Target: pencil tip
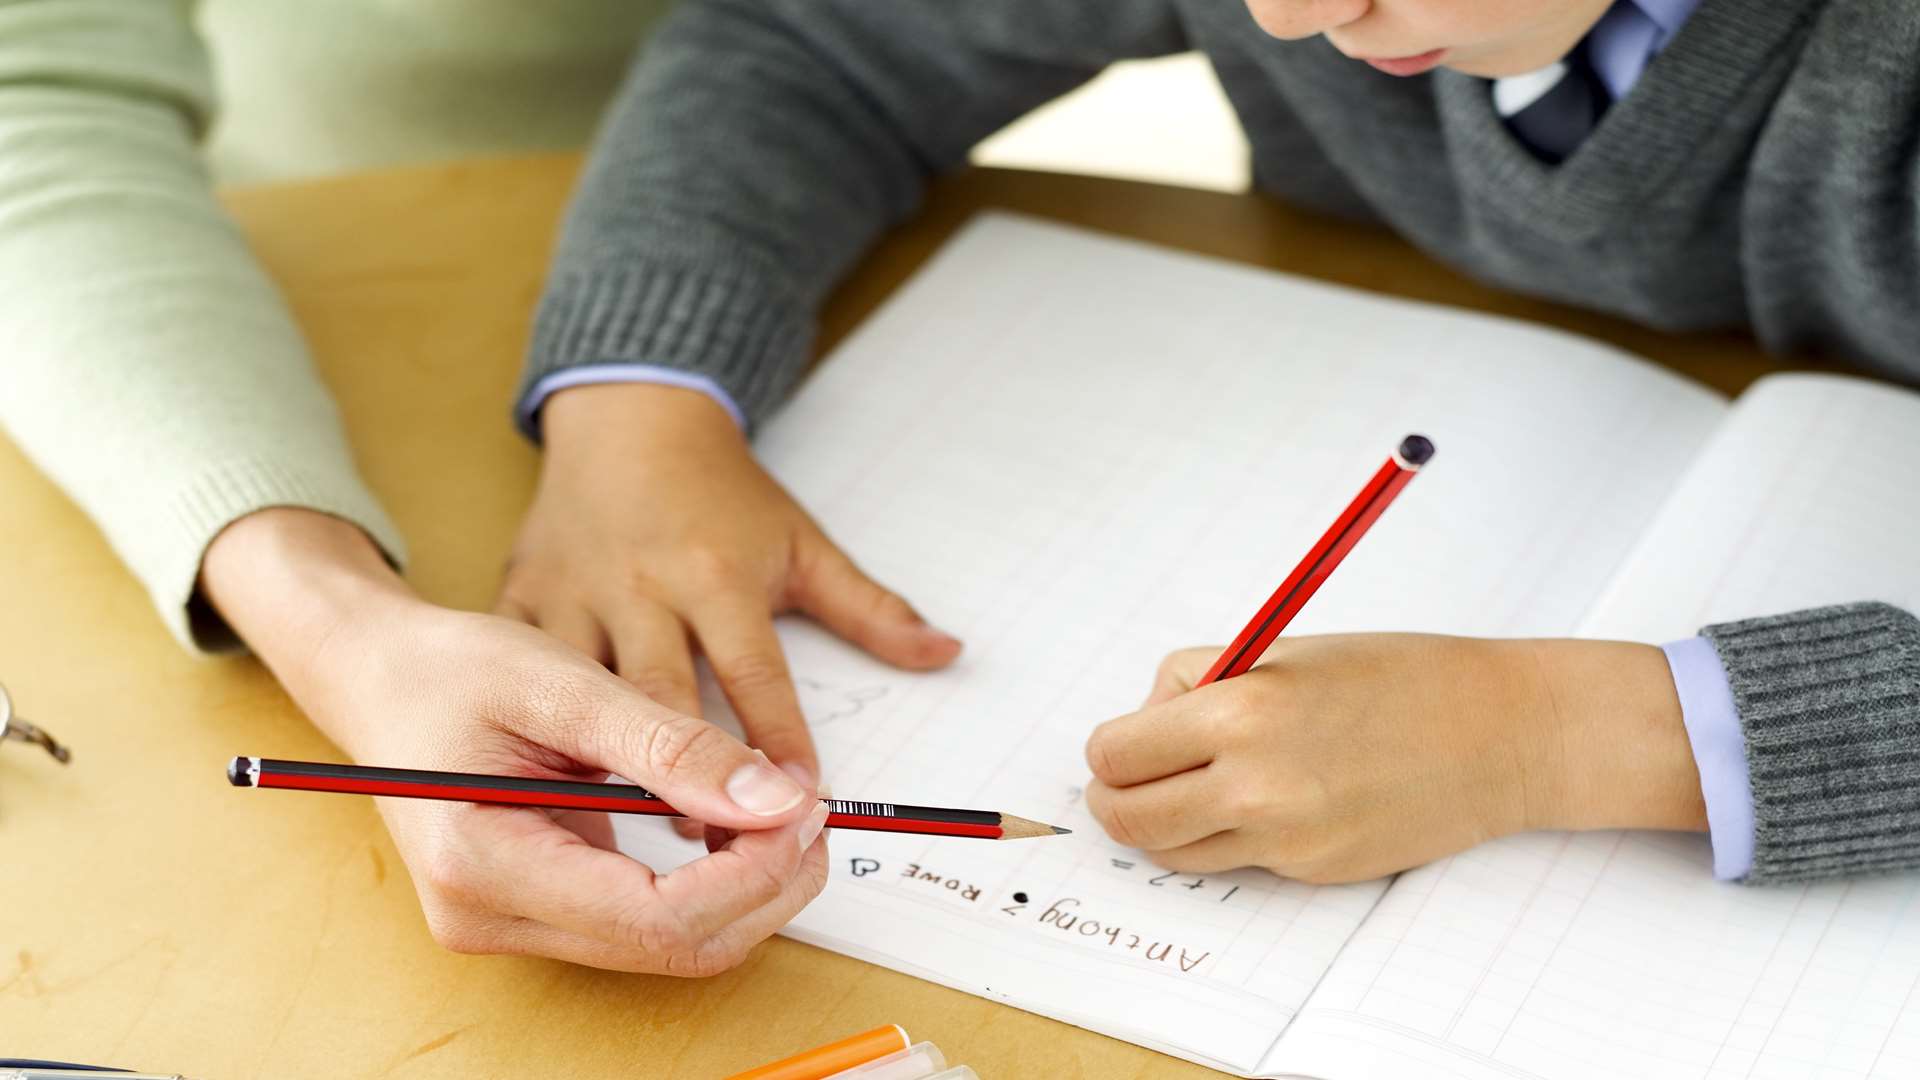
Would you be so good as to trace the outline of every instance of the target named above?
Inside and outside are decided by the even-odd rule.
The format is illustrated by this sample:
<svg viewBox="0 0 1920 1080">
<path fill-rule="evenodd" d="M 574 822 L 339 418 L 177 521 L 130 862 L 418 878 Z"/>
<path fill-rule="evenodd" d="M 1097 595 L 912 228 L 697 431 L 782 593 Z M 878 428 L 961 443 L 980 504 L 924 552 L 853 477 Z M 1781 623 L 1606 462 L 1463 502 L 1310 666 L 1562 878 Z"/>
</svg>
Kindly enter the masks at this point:
<svg viewBox="0 0 1920 1080">
<path fill-rule="evenodd" d="M 1063 827 L 1055 826 L 1051 826 L 1055 835 L 1067 835 L 1071 834 L 1072 830 Z"/>
</svg>

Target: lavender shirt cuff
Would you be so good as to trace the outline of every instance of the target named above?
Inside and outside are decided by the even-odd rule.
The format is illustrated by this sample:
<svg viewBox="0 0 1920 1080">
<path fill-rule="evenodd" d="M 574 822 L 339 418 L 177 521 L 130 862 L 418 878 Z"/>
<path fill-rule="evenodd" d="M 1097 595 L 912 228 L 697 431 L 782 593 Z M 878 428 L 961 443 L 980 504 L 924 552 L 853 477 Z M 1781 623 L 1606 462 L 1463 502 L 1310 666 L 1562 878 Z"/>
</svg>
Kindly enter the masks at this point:
<svg viewBox="0 0 1920 1080">
<path fill-rule="evenodd" d="M 1736 881 L 1752 870 L 1755 847 L 1755 818 L 1744 736 L 1726 673 L 1712 642 L 1698 637 L 1663 645 L 1678 695 L 1701 783 L 1710 832 L 1716 878 Z"/>
<path fill-rule="evenodd" d="M 716 401 L 743 429 L 747 426 L 745 417 L 731 396 L 713 380 L 700 374 L 656 365 L 622 363 L 579 366 L 554 372 L 539 380 L 518 404 L 516 418 L 524 431 L 537 432 L 539 411 L 549 396 L 560 390 L 577 386 L 624 382 L 654 383 L 699 391 Z"/>
</svg>

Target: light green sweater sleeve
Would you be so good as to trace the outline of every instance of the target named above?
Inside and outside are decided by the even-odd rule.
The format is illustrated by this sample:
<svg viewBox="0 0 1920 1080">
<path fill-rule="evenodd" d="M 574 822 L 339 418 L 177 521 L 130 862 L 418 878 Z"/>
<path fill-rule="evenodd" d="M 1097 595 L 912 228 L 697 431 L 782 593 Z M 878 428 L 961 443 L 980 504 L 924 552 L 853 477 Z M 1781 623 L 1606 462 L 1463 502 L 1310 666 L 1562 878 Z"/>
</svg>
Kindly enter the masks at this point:
<svg viewBox="0 0 1920 1080">
<path fill-rule="evenodd" d="M 197 144 L 214 110 L 211 70 L 185 0 L 0 0 L 0 427 L 93 518 L 183 642 L 208 650 L 232 645 L 231 633 L 195 611 L 194 588 L 204 550 L 225 525 L 259 508 L 291 505 L 321 510 L 357 523 L 397 562 L 402 548 L 397 531 L 356 473 L 333 402 L 320 382 L 285 303 L 215 199 Z"/>
</svg>

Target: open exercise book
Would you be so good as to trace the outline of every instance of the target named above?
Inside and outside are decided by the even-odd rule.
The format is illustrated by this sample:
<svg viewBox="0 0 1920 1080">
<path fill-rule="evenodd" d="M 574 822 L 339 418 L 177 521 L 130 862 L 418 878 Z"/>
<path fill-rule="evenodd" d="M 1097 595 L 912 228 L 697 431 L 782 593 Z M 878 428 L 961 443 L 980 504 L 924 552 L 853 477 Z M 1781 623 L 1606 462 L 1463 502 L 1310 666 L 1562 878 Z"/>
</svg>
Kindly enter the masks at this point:
<svg viewBox="0 0 1920 1080">
<path fill-rule="evenodd" d="M 762 459 L 860 563 L 968 643 L 952 670 L 918 676 L 889 669 L 799 619 L 780 628 L 831 783 L 841 797 L 991 808 L 1073 827 L 1074 836 L 996 843 L 835 832 L 830 887 L 786 931 L 797 939 L 1249 1076 L 1514 1078 L 1920 1077 L 1920 875 L 1764 888 L 1715 883 L 1706 836 L 1632 833 L 1518 835 L 1382 881 L 1318 888 L 1258 872 L 1171 874 L 1107 840 L 1081 803 L 1086 733 L 1138 704 L 1163 653 L 1231 637 L 1407 431 L 1431 435 L 1439 452 L 1288 632 L 1391 630 L 1676 640 L 1713 621 L 1863 599 L 1920 605 L 1920 394 L 1838 377 L 1784 376 L 1764 380 L 1734 402 L 1611 348 L 1537 327 L 1351 291 L 1000 214 L 976 220 L 833 356 L 759 437 Z M 623 848 L 667 866 L 697 851 L 654 821 L 621 821 Z"/>
</svg>

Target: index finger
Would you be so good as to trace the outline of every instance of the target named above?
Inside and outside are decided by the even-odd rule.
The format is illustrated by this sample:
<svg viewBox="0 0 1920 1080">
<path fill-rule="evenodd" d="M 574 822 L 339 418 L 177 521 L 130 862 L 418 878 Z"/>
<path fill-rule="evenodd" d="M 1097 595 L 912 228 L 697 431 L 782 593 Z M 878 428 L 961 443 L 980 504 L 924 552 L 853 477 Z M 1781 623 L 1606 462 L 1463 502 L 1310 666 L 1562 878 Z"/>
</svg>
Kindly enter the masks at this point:
<svg viewBox="0 0 1920 1080">
<path fill-rule="evenodd" d="M 777 765 L 799 764 L 809 772 L 803 784 L 810 787 L 820 779 L 817 756 L 768 607 L 763 600 L 744 595 L 716 599 L 690 617 L 692 627 L 722 689 L 740 721 L 748 743 L 762 750 Z"/>
<path fill-rule="evenodd" d="M 728 847 L 661 876 L 629 855 L 597 848 L 535 811 L 475 806 L 460 824 L 461 846 L 476 866 L 469 890 L 485 906 L 609 943 L 628 951 L 636 961 L 661 962 L 665 957 L 696 948 L 722 930 L 782 897 L 800 876 L 803 852 L 798 840 L 806 819 L 782 828 L 741 833 Z"/>
<path fill-rule="evenodd" d="M 1166 656 L 1157 669 L 1152 687 L 1144 704 L 1148 706 L 1160 704 L 1192 690 L 1222 651 L 1219 647 L 1195 647 L 1175 651 Z"/>
</svg>

